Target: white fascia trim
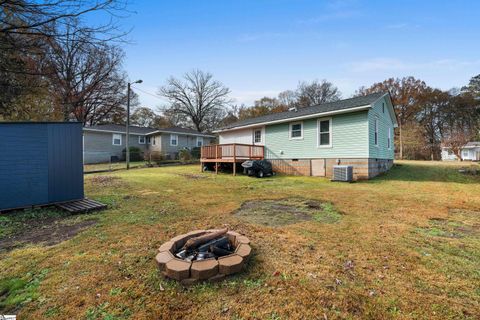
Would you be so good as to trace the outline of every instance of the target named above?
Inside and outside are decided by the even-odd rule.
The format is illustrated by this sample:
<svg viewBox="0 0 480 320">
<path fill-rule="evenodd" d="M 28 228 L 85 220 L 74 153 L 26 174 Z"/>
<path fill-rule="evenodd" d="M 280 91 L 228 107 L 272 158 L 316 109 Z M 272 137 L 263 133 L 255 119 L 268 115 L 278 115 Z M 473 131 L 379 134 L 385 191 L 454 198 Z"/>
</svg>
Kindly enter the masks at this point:
<svg viewBox="0 0 480 320">
<path fill-rule="evenodd" d="M 130 132 L 130 135 L 140 135 L 145 136 L 154 134 L 159 133 L 164 133 L 182 135 L 200 136 L 204 137 L 215 138 L 215 136 L 213 135 L 201 134 L 185 133 L 181 133 L 177 132 L 160 130 L 150 132 L 146 133 L 134 133 Z M 126 132 L 124 131 L 107 130 L 103 130 L 87 128 L 83 128 L 84 131 L 100 132 L 111 133 L 115 133 L 126 134 Z"/>
<path fill-rule="evenodd" d="M 360 106 L 358 107 L 341 110 L 332 111 L 313 114 L 302 116 L 283 119 L 252 124 L 250 125 L 241 126 L 223 130 L 216 130 L 212 132 L 218 133 L 248 128 L 256 127 L 264 125 L 277 124 L 277 123 L 294 122 L 300 120 L 315 118 L 321 117 L 338 114 L 348 113 L 357 111 L 366 110 L 372 107 L 372 103 L 368 105 Z"/>
<path fill-rule="evenodd" d="M 169 131 L 159 130 L 158 130 L 144 134 L 146 135 L 150 135 L 160 133 L 174 134 L 178 135 L 195 136 L 211 138 L 215 138 L 215 136 L 214 135 L 202 134 L 188 133 L 184 133 Z"/>
<path fill-rule="evenodd" d="M 83 131 L 101 132 L 107 133 L 111 133 L 126 134 L 126 132 L 124 131 L 106 130 L 93 129 L 87 128 L 83 128 Z M 130 132 L 129 136 L 130 135 L 136 135 L 145 136 L 148 134 L 134 133 Z"/>
</svg>

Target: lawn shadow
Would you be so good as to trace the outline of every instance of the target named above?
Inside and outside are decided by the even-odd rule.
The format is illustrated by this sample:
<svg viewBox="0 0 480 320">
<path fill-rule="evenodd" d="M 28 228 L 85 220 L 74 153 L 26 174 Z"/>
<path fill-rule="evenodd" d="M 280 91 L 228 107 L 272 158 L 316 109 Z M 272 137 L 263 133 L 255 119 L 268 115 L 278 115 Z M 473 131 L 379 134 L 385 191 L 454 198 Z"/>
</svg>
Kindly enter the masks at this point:
<svg viewBox="0 0 480 320">
<path fill-rule="evenodd" d="M 478 164 L 474 163 L 449 163 L 422 161 L 397 161 L 388 173 L 380 175 L 370 181 L 374 183 L 376 182 L 391 181 L 409 181 L 432 182 L 459 183 L 464 184 L 480 184 L 480 173 Z M 466 172 L 459 172 L 463 169 L 467 169 Z M 473 175 L 472 172 L 478 173 Z"/>
</svg>

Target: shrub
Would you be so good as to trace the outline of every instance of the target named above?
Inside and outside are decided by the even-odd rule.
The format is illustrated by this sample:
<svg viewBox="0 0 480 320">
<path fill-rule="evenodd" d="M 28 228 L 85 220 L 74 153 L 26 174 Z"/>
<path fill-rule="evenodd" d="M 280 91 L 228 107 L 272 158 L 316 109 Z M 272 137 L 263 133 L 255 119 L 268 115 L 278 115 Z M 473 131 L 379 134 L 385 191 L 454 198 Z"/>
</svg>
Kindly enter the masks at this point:
<svg viewBox="0 0 480 320">
<path fill-rule="evenodd" d="M 191 155 L 192 159 L 200 159 L 201 149 L 201 147 L 193 147 L 191 151 Z"/>
<path fill-rule="evenodd" d="M 134 146 L 130 146 L 129 148 L 130 152 L 130 161 L 141 161 L 144 159 L 142 150 L 139 148 Z M 126 158 L 126 149 L 125 147 L 122 151 L 123 157 L 125 160 Z"/>
<path fill-rule="evenodd" d="M 189 150 L 187 149 L 183 149 L 181 150 L 180 150 L 178 155 L 179 159 L 180 160 L 184 162 L 187 161 L 191 160 L 192 156 Z"/>
</svg>

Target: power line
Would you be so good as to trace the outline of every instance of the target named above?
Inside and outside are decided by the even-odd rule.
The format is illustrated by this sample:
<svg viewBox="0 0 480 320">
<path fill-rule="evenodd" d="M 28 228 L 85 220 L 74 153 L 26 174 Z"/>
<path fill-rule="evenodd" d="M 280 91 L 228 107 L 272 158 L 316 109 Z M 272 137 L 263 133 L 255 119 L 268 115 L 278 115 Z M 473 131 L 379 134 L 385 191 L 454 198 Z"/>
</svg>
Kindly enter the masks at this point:
<svg viewBox="0 0 480 320">
<path fill-rule="evenodd" d="M 148 92 L 137 87 L 133 87 L 133 85 L 132 88 L 134 88 L 134 89 L 139 91 L 143 93 L 151 96 L 164 101 L 166 100 L 162 97 L 152 93 Z"/>
</svg>

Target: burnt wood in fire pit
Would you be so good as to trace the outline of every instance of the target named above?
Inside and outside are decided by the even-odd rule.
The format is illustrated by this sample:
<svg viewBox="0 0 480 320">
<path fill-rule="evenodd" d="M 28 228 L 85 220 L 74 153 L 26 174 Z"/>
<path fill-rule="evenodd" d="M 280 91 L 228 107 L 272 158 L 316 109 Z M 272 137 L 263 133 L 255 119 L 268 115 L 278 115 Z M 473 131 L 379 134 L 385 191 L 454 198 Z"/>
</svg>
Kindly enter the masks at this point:
<svg viewBox="0 0 480 320">
<path fill-rule="evenodd" d="M 216 239 L 222 236 L 227 233 L 228 229 L 225 228 L 215 232 L 207 233 L 207 234 L 192 238 L 188 240 L 187 241 L 184 246 L 183 249 L 188 250 L 196 249 L 197 247 L 210 241 L 214 239 Z"/>
<path fill-rule="evenodd" d="M 170 278 L 178 280 L 184 285 L 197 283 L 200 280 L 217 281 L 232 273 L 239 272 L 250 255 L 251 251 L 248 238 L 236 232 L 223 229 L 217 229 L 213 230 L 196 230 L 183 235 L 176 236 L 162 245 L 159 249 L 156 259 L 157 265 L 164 275 Z"/>
</svg>

